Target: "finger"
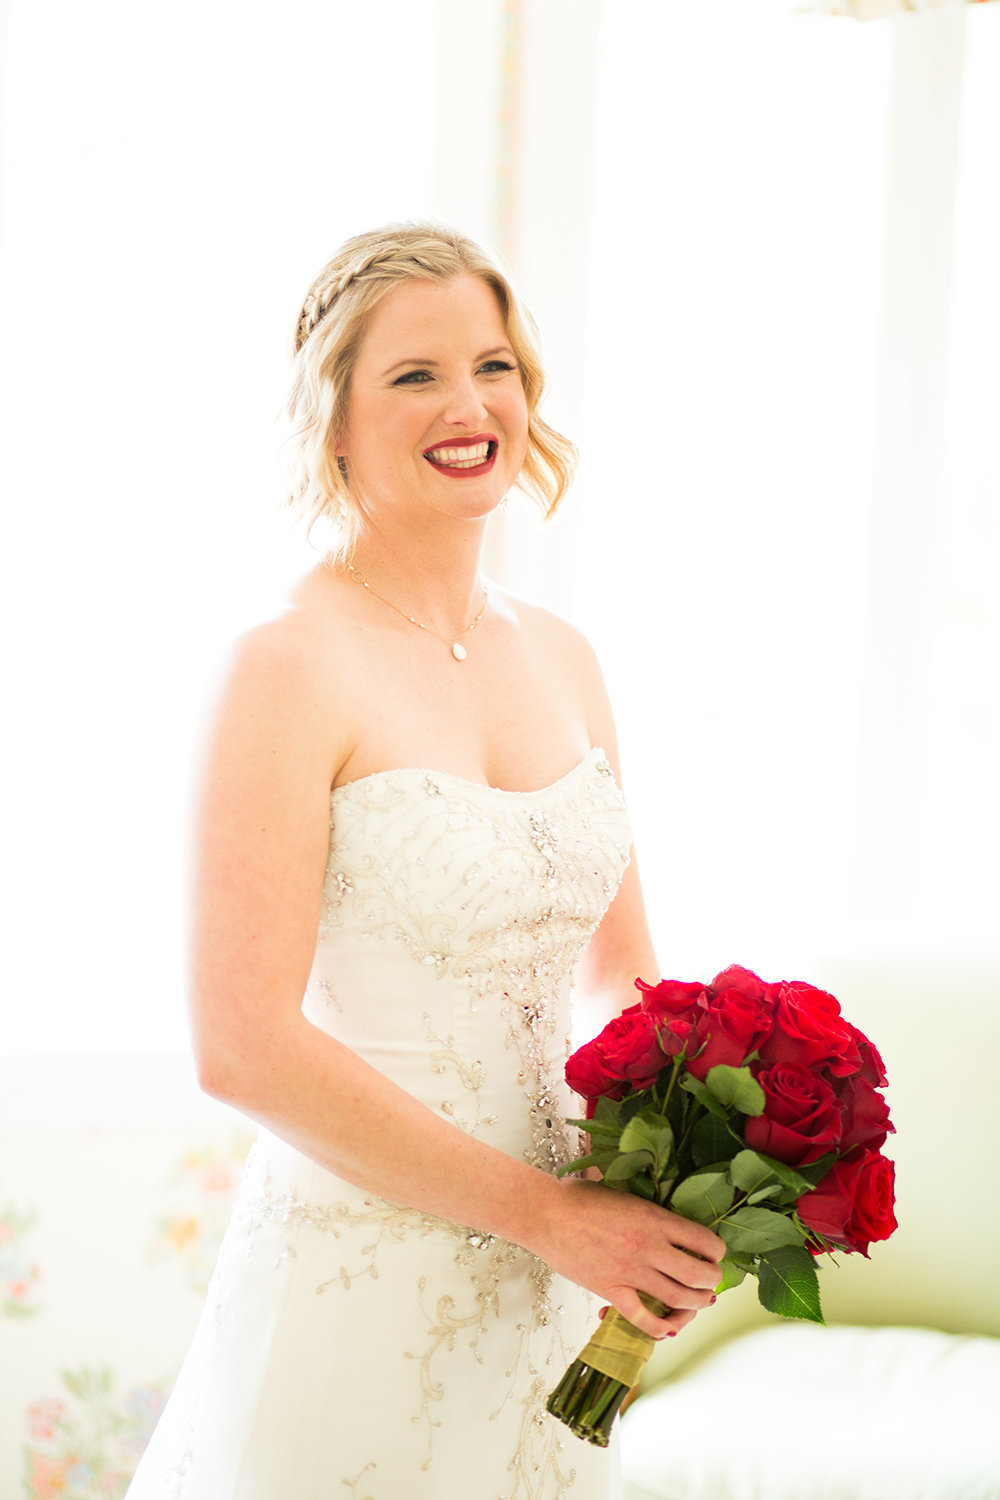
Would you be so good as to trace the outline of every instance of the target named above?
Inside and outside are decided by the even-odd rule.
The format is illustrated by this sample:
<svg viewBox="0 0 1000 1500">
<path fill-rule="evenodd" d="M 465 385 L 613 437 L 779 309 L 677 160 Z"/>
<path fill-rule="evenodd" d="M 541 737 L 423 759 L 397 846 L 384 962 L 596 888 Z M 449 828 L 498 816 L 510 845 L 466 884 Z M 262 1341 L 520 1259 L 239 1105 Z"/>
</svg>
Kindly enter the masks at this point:
<svg viewBox="0 0 1000 1500">
<path fill-rule="evenodd" d="M 667 1337 L 671 1337 L 682 1331 L 697 1315 L 695 1311 L 682 1309 L 671 1309 L 665 1321 L 669 1326 Z"/>
<path fill-rule="evenodd" d="M 705 1226 L 671 1212 L 670 1237 L 674 1244 L 707 1261 L 719 1261 L 727 1252 L 727 1246 L 723 1239 Z"/>
<path fill-rule="evenodd" d="M 669 1313 L 662 1318 L 658 1317 L 646 1307 L 633 1288 L 621 1288 L 613 1299 L 612 1306 L 637 1329 L 658 1341 L 671 1335 L 676 1330 Z"/>
<path fill-rule="evenodd" d="M 713 1261 L 703 1260 L 671 1246 L 669 1250 L 657 1258 L 658 1268 L 680 1285 L 693 1290 L 712 1290 L 717 1286 L 722 1277 L 721 1265 Z"/>
<path fill-rule="evenodd" d="M 715 1300 L 714 1286 L 717 1280 L 708 1287 L 694 1288 L 673 1278 L 661 1271 L 649 1268 L 638 1283 L 638 1290 L 657 1299 L 668 1307 L 686 1310 L 698 1311 L 712 1304 Z"/>
</svg>

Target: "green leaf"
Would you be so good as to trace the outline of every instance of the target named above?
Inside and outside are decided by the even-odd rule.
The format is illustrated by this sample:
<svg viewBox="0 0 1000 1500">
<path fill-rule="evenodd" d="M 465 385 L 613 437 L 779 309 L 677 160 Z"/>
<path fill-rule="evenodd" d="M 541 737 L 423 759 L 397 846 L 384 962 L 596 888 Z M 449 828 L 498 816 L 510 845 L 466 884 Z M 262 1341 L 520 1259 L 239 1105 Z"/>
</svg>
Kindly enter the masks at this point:
<svg viewBox="0 0 1000 1500">
<path fill-rule="evenodd" d="M 730 1164 L 730 1177 L 735 1186 L 742 1192 L 752 1193 L 766 1184 L 780 1181 L 770 1162 L 758 1153 L 749 1149 L 744 1149 L 734 1156 Z"/>
<path fill-rule="evenodd" d="M 740 1149 L 740 1143 L 723 1116 L 721 1119 L 713 1114 L 706 1114 L 696 1122 L 691 1135 L 691 1153 L 696 1166 L 705 1166 L 710 1163 L 728 1160 Z"/>
<path fill-rule="evenodd" d="M 694 1173 L 677 1185 L 671 1198 L 670 1207 L 673 1211 L 704 1224 L 714 1224 L 731 1206 L 735 1195 L 734 1190 L 724 1171 Z"/>
<path fill-rule="evenodd" d="M 759 1269 L 759 1300 L 766 1309 L 781 1316 L 798 1318 L 819 1323 L 825 1323 L 821 1310 L 818 1278 L 812 1255 L 804 1247 L 790 1245 L 775 1249 L 762 1258 Z"/>
<path fill-rule="evenodd" d="M 591 1120 L 581 1119 L 571 1119 L 566 1121 L 567 1125 L 575 1126 L 584 1131 L 592 1137 L 597 1136 L 604 1137 L 617 1141 L 620 1131 L 620 1127 L 617 1122 L 611 1123 L 595 1119 Z"/>
<path fill-rule="evenodd" d="M 645 1149 L 653 1151 L 655 1175 L 660 1176 L 669 1166 L 674 1144 L 674 1134 L 669 1122 L 660 1115 L 639 1115 L 629 1122 L 622 1133 L 619 1145 L 622 1152 L 629 1152 Z"/>
<path fill-rule="evenodd" d="M 699 1103 L 714 1116 L 721 1120 L 728 1120 L 729 1112 L 710 1091 L 704 1083 L 689 1074 L 685 1074 L 680 1080 L 680 1087 L 694 1096 Z"/>
<path fill-rule="evenodd" d="M 722 1259 L 721 1266 L 723 1274 L 720 1282 L 714 1289 L 715 1294 L 717 1295 L 742 1283 L 751 1267 L 731 1259 L 727 1256 Z"/>
<path fill-rule="evenodd" d="M 708 1090 L 724 1107 L 737 1109 L 742 1114 L 755 1117 L 764 1113 L 765 1096 L 762 1088 L 753 1077 L 749 1067 L 734 1068 L 721 1063 L 710 1069 L 705 1080 Z"/>
<path fill-rule="evenodd" d="M 778 1246 L 787 1245 L 802 1246 L 802 1235 L 792 1220 L 784 1215 L 764 1208 L 743 1206 L 714 1227 L 731 1250 L 763 1255 Z"/>
<path fill-rule="evenodd" d="M 581 1158 L 576 1159 L 557 1168 L 556 1175 L 559 1180 L 565 1176 L 592 1165 L 596 1165 L 595 1159 L 591 1156 L 586 1156 Z"/>
<path fill-rule="evenodd" d="M 746 1201 L 751 1205 L 765 1201 L 779 1198 L 783 1191 L 780 1184 L 772 1184 L 761 1188 L 749 1194 Z"/>
<path fill-rule="evenodd" d="M 812 1171 L 811 1165 L 806 1167 L 794 1167 L 764 1155 L 762 1158 L 768 1165 L 774 1177 L 798 1197 L 819 1178 L 811 1178 L 804 1175 Z M 827 1170 L 824 1166 L 821 1176 Z M 826 1160 L 832 1161 L 832 1156 Z"/>
<path fill-rule="evenodd" d="M 676 1175 L 671 1177 L 661 1178 L 659 1181 L 656 1193 L 656 1201 L 665 1207 L 668 1203 L 676 1180 Z"/>
<path fill-rule="evenodd" d="M 621 1181 L 649 1168 L 653 1165 L 652 1153 L 646 1150 L 638 1150 L 617 1155 L 605 1172 L 605 1180 L 609 1182 Z"/>
<path fill-rule="evenodd" d="M 801 1183 L 800 1193 L 805 1191 L 817 1185 L 828 1172 L 836 1160 L 836 1153 L 828 1153 L 815 1162 L 800 1166 L 795 1169 L 795 1174 L 799 1179 Z"/>
<path fill-rule="evenodd" d="M 592 1166 L 600 1168 L 603 1172 L 608 1164 L 615 1159 L 617 1152 L 605 1150 L 579 1158 L 558 1168 L 556 1174 L 559 1179 L 571 1173 L 584 1170 Z"/>
<path fill-rule="evenodd" d="M 623 1099 L 618 1106 L 618 1118 L 623 1126 L 644 1109 L 650 1101 L 649 1096 L 649 1091 L 644 1090 Z"/>
<path fill-rule="evenodd" d="M 583 1128 L 599 1128 L 603 1126 L 614 1127 L 620 1131 L 620 1115 L 621 1103 L 602 1096 L 596 1100 L 592 1120 L 581 1122 Z"/>
</svg>

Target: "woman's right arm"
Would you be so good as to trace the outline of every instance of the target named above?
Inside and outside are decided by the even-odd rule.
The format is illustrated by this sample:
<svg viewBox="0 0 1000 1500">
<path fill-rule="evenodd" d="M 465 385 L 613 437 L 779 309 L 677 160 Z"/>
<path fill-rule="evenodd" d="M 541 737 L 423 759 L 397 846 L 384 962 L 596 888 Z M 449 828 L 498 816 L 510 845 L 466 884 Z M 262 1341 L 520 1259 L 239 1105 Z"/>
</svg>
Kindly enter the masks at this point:
<svg viewBox="0 0 1000 1500">
<path fill-rule="evenodd" d="M 192 927 L 191 1019 L 200 1082 L 207 1092 L 236 1106 L 329 1171 L 391 1201 L 496 1234 L 535 1252 L 561 1273 L 596 1292 L 639 1326 L 659 1337 L 686 1321 L 684 1310 L 705 1306 L 717 1281 L 722 1242 L 705 1228 L 595 1183 L 564 1182 L 485 1145 L 438 1116 L 304 1017 L 301 1007 L 315 946 L 328 851 L 330 786 L 351 749 L 349 724 L 338 722 L 328 667 L 302 624 L 293 618 L 262 626 L 241 641 L 225 687 L 208 749 L 196 821 Z M 654 1319 L 638 1300 L 639 1289 L 677 1309 L 672 1321 Z"/>
</svg>

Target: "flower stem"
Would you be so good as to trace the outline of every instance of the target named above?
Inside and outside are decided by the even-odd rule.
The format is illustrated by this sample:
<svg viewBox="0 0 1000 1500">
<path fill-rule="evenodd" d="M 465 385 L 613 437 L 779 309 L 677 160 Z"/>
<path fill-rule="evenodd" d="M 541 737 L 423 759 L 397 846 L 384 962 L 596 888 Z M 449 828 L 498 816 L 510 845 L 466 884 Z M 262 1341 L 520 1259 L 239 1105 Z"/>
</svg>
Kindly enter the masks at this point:
<svg viewBox="0 0 1000 1500">
<path fill-rule="evenodd" d="M 629 1390 L 629 1386 L 577 1360 L 569 1368 L 547 1402 L 547 1410 L 568 1426 L 575 1435 L 597 1446 L 607 1447 L 614 1420 Z"/>
</svg>

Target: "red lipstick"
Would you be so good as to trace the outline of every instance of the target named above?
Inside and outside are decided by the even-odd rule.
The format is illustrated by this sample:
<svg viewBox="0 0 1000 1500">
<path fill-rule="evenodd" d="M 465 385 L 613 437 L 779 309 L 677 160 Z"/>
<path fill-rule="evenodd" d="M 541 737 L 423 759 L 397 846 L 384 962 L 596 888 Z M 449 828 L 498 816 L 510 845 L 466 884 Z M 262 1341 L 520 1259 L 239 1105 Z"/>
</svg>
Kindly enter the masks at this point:
<svg viewBox="0 0 1000 1500">
<path fill-rule="evenodd" d="M 448 439 L 424 451 L 423 457 L 439 473 L 454 478 L 477 477 L 488 472 L 494 467 L 499 448 L 498 440 L 491 434 L 486 433 L 468 437 Z M 472 463 L 462 456 L 465 450 L 483 448 L 486 454 L 480 462 Z"/>
</svg>

